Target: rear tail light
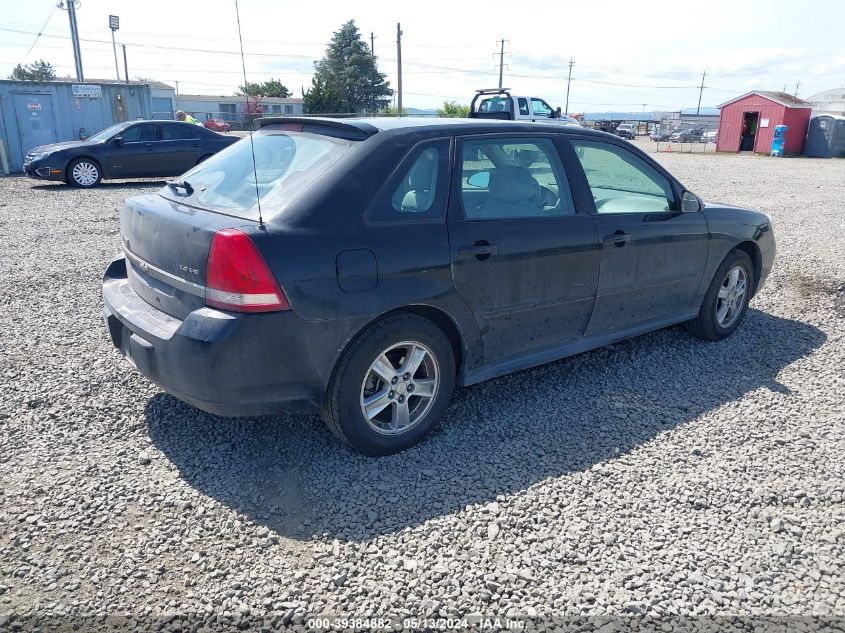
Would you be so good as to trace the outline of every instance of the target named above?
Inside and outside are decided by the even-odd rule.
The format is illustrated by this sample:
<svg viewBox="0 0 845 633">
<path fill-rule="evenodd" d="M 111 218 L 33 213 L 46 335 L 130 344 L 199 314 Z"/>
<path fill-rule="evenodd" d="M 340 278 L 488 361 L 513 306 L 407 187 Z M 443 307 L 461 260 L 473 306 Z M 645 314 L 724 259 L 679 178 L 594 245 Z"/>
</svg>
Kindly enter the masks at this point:
<svg viewBox="0 0 845 633">
<path fill-rule="evenodd" d="M 248 235 L 236 229 L 224 229 L 216 232 L 213 238 L 208 259 L 206 297 L 206 305 L 234 311 L 255 313 L 288 310 L 290 306 L 265 261 Z"/>
</svg>

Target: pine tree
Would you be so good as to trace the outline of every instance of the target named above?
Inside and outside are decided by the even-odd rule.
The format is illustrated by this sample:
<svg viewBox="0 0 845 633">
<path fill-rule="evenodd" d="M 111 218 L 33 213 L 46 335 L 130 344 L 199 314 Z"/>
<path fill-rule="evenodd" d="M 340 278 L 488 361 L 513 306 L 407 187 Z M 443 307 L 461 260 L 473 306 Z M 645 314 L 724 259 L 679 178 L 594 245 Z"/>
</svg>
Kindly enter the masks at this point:
<svg viewBox="0 0 845 633">
<path fill-rule="evenodd" d="M 322 60 L 315 63 L 315 74 L 310 92 L 319 86 L 339 98 L 339 109 L 334 111 L 352 113 L 365 112 L 376 112 L 387 106 L 393 93 L 384 75 L 378 71 L 375 60 L 368 45 L 361 39 L 360 32 L 354 21 L 350 20 L 335 32 Z M 335 99 L 322 99 L 331 102 Z M 318 112 L 313 110 L 309 107 L 309 112 Z"/>
<path fill-rule="evenodd" d="M 57 79 L 54 67 L 43 59 L 39 59 L 31 64 L 25 66 L 18 64 L 8 78 L 14 80 L 37 81 L 49 81 Z"/>
</svg>

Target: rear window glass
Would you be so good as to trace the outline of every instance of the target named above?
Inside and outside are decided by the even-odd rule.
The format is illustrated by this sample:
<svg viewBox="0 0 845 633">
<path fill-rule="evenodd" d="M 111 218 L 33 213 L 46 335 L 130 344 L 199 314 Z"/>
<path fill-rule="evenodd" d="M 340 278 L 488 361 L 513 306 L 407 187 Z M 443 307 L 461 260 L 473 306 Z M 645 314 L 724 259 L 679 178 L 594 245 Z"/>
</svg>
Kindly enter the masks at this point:
<svg viewBox="0 0 845 633">
<path fill-rule="evenodd" d="M 174 190 L 166 186 L 159 192 L 163 197 L 201 208 L 247 219 L 258 220 L 257 192 L 260 197 L 262 214 L 265 219 L 275 216 L 300 193 L 314 182 L 354 146 L 356 142 L 322 135 L 299 132 L 267 130 L 254 135 L 252 145 L 247 137 L 213 156 L 183 175 L 180 179 L 190 184 L 194 192 L 187 196 L 184 189 Z M 253 167 L 253 146 L 254 145 L 255 167 Z"/>
</svg>

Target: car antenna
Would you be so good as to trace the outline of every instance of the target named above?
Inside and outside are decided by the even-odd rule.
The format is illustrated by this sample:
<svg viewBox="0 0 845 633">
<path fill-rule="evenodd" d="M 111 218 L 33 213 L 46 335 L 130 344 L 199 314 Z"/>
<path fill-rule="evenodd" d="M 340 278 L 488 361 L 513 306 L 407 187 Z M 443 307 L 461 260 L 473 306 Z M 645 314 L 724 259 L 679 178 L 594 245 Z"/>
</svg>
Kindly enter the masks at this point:
<svg viewBox="0 0 845 633">
<path fill-rule="evenodd" d="M 265 229 L 262 215 L 257 174 L 257 169 L 254 149 L 253 130 L 250 129 L 249 135 L 255 183 L 255 188 L 259 222 L 259 227 Z M 239 12 L 238 0 L 234 0 L 235 5 L 241 57 L 244 82 L 244 92 L 248 92 L 248 84 L 245 66 L 245 62 Z M 246 95 L 247 111 L 247 117 L 251 114 L 249 111 L 249 94 Z M 250 117 L 251 122 L 249 127 L 252 128 L 254 122 Z"/>
</svg>

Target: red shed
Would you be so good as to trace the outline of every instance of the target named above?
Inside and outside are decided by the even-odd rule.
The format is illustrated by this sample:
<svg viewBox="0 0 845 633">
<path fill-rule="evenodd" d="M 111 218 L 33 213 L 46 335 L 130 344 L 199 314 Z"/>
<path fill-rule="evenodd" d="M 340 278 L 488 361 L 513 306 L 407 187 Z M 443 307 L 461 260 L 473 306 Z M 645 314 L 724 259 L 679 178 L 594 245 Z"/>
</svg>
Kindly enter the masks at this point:
<svg viewBox="0 0 845 633">
<path fill-rule="evenodd" d="M 770 153 L 775 126 L 783 124 L 789 126 L 786 136 L 784 154 L 802 154 L 812 109 L 812 105 L 808 102 L 783 92 L 761 91 L 752 91 L 720 105 L 720 120 L 717 143 L 717 151 L 729 152 L 750 151 L 757 153 Z"/>
</svg>

